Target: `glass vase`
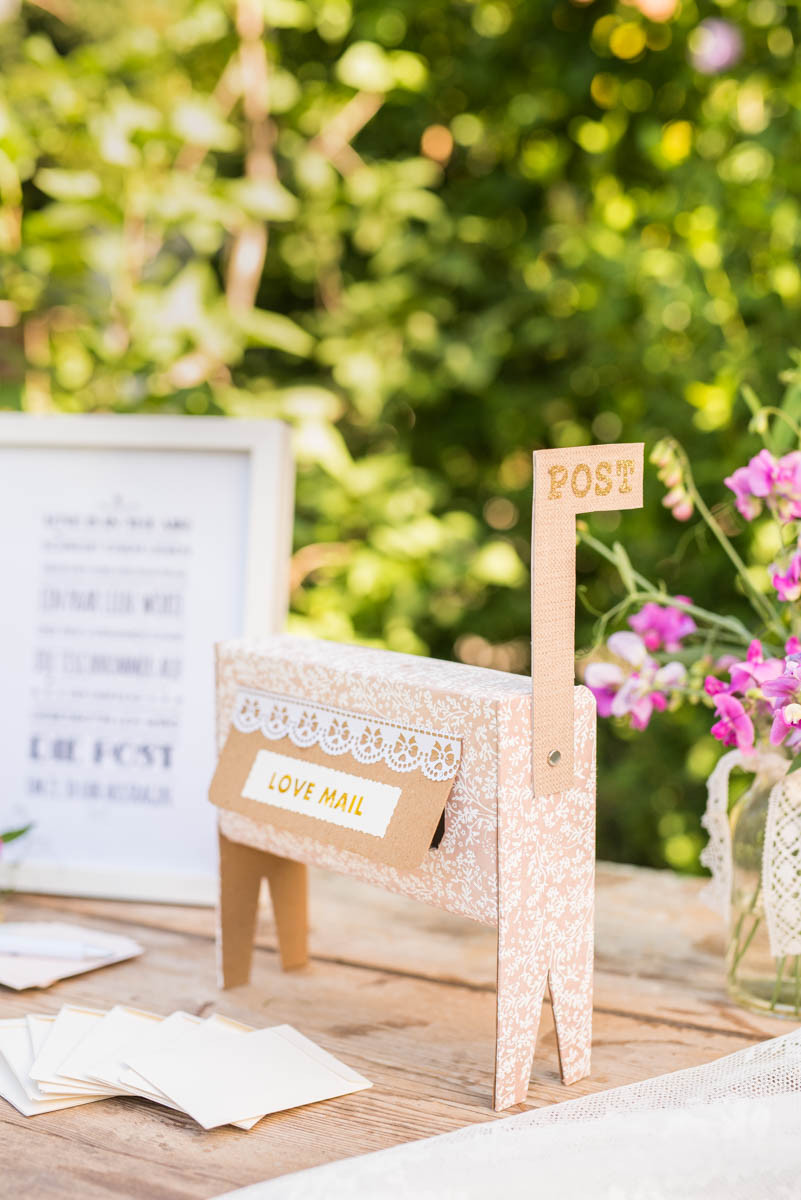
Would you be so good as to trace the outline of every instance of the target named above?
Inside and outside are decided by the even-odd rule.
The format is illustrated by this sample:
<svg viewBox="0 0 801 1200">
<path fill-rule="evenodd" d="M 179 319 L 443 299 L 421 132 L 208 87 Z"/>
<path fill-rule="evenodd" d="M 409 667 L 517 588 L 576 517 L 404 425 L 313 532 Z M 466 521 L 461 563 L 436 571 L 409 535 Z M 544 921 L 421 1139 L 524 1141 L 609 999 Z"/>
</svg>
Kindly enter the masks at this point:
<svg viewBox="0 0 801 1200">
<path fill-rule="evenodd" d="M 761 759 L 751 784 L 732 808 L 730 816 L 732 839 L 732 904 L 727 956 L 727 985 L 730 996 L 740 1005 L 753 1011 L 797 1018 L 801 1017 L 801 955 L 789 955 L 777 958 L 772 955 L 764 912 L 762 882 L 763 853 L 769 797 L 774 784 L 786 773 L 789 763 L 778 755 Z"/>
</svg>

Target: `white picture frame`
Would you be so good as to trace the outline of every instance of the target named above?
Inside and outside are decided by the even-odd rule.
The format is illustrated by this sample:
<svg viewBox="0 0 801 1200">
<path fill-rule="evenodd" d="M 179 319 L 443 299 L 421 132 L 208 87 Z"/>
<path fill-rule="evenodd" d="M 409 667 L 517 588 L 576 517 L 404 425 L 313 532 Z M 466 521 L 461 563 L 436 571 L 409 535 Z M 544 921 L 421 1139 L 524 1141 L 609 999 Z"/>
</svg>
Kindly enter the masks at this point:
<svg viewBox="0 0 801 1200">
<path fill-rule="evenodd" d="M 218 878 L 211 844 L 215 816 L 206 794 L 215 763 L 213 643 L 233 636 L 257 637 L 282 630 L 287 614 L 295 476 L 287 427 L 280 422 L 205 417 L 0 413 L 0 546 L 5 582 L 0 585 L 0 831 L 33 819 L 34 831 L 6 847 L 0 859 L 0 888 L 56 894 L 195 904 L 214 903 Z M 144 773 L 147 744 L 119 741 L 129 698 L 134 712 L 130 727 L 158 726 L 158 704 L 177 741 L 156 747 L 171 773 L 169 787 L 127 786 L 124 776 Z M 169 664 L 182 683 L 136 681 L 140 695 L 125 692 L 125 681 L 94 692 L 90 670 L 129 663 Z M 145 610 L 145 586 L 162 587 L 162 562 L 177 563 L 175 592 L 147 591 L 147 601 L 164 596 L 164 617 Z M 119 652 L 128 634 L 143 646 L 174 643 L 169 655 L 125 659 Z M 91 596 L 105 611 L 95 631 L 119 656 L 92 651 L 92 615 L 76 610 Z M 58 672 L 63 662 L 80 671 L 85 663 L 90 676 L 71 689 Z M 107 803 L 99 796 L 147 795 L 157 798 L 131 810 L 128 802 Z M 116 609 L 124 598 L 132 613 L 126 632 Z M 94 720 L 116 731 L 91 739 Z M 50 761 L 59 748 L 74 756 L 65 763 Z M 182 626 L 168 601 L 185 614 Z M 55 618 L 43 608 L 63 606 Z"/>
</svg>

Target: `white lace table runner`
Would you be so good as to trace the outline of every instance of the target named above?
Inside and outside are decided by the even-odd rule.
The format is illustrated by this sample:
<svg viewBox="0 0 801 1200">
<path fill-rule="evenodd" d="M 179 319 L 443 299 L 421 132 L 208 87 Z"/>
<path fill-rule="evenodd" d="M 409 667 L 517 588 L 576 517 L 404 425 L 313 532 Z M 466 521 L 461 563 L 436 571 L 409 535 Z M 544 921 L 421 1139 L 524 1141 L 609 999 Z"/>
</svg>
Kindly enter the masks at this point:
<svg viewBox="0 0 801 1200">
<path fill-rule="evenodd" d="M 796 1200 L 801 1194 L 801 1033 L 800 1029 L 709 1064 L 433 1138 L 294 1174 L 236 1191 L 217 1200 L 443 1200 L 482 1200 L 497 1196 L 510 1200 L 751 1200 Z"/>
</svg>

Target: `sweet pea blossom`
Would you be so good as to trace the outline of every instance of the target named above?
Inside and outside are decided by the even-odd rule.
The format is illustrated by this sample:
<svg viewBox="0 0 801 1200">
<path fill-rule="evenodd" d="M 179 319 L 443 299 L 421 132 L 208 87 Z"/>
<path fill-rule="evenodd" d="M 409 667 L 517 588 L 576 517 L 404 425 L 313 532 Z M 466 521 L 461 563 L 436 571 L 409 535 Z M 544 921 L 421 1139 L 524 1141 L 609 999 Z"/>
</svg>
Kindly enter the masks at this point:
<svg viewBox="0 0 801 1200">
<path fill-rule="evenodd" d="M 678 608 L 653 602 L 647 602 L 640 612 L 631 617 L 628 622 L 632 629 L 641 636 L 646 647 L 650 652 L 663 648 L 671 654 L 681 649 L 681 640 L 697 630 L 696 622 L 689 615 Z M 688 604 L 693 603 L 688 596 L 677 596 L 676 600 Z"/>
<path fill-rule="evenodd" d="M 776 589 L 780 602 L 793 602 L 801 598 L 801 552 L 797 551 L 792 555 L 786 571 L 782 574 L 775 569 L 771 577 L 771 584 Z"/>
<path fill-rule="evenodd" d="M 801 743 L 801 654 L 792 654 L 785 659 L 785 668 L 781 675 L 765 683 L 762 689 L 763 693 L 773 706 L 773 718 L 769 740 L 772 745 L 786 744 L 790 749 L 797 749 Z"/>
<path fill-rule="evenodd" d="M 720 694 L 729 692 L 729 686 L 724 681 L 713 675 L 707 675 L 704 680 L 704 689 L 707 695 L 715 697 Z"/>
<path fill-rule="evenodd" d="M 693 512 L 693 500 L 685 484 L 681 461 L 675 445 L 671 439 L 662 439 L 656 443 L 650 456 L 650 462 L 657 466 L 657 476 L 668 490 L 662 502 L 671 512 L 675 519 L 683 522 L 689 520 Z"/>
<path fill-rule="evenodd" d="M 711 728 L 712 735 L 726 746 L 735 746 L 746 754 L 753 749 L 755 741 L 755 730 L 752 720 L 748 715 L 742 702 L 728 693 L 716 695 L 714 703 L 719 719 Z"/>
<path fill-rule="evenodd" d="M 668 693 L 683 683 L 687 673 L 682 663 L 674 662 L 661 666 L 649 655 L 644 639 L 634 632 L 622 631 L 611 635 L 606 646 L 621 662 L 593 662 L 586 667 L 584 680 L 595 696 L 600 716 L 629 717 L 633 728 L 641 730 L 647 727 L 654 709 L 663 711 L 667 705 Z"/>
<path fill-rule="evenodd" d="M 801 451 L 792 451 L 777 460 L 767 449 L 763 449 L 743 467 L 737 469 L 723 481 L 734 492 L 736 508 L 749 521 L 760 515 L 764 503 L 780 521 L 788 521 L 801 518 Z"/>
<path fill-rule="evenodd" d="M 785 665 L 785 660 L 778 658 L 765 659 L 762 644 L 757 638 L 749 644 L 746 660 L 741 662 L 735 662 L 729 669 L 731 684 L 729 691 L 744 693 L 751 688 L 760 688 L 767 682 L 782 675 Z"/>
</svg>

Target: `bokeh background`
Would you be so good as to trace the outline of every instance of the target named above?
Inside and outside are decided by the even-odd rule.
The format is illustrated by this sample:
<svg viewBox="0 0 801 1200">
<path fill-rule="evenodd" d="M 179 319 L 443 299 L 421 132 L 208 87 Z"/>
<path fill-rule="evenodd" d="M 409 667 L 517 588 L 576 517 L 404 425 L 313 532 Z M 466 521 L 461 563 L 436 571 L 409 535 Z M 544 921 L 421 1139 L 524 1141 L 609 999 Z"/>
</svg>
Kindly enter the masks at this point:
<svg viewBox="0 0 801 1200">
<path fill-rule="evenodd" d="M 530 453 L 535 447 L 676 436 L 683 440 L 708 503 L 726 502 L 723 476 L 758 449 L 739 390 L 747 382 L 765 402 L 798 405 L 797 347 L 801 309 L 801 58 L 798 8 L 770 0 L 643 0 L 642 6 L 524 0 L 82 0 L 0 1 L 0 407 L 68 411 L 166 412 L 284 418 L 293 425 L 299 472 L 292 596 L 292 629 L 522 672 L 528 670 Z M 602 726 L 598 849 L 605 858 L 697 871 L 704 781 L 718 754 L 704 710 L 655 719 L 644 734 Z M 643 571 L 708 606 L 749 616 L 724 562 L 696 525 L 680 526 L 660 507 L 661 489 L 652 476 L 644 511 L 591 519 L 596 536 L 621 539 Z M 620 596 L 614 572 L 582 548 L 578 582 L 589 609 L 603 611 Z M 771 550 L 751 527 L 737 536 L 750 545 L 760 585 Z M 592 640 L 592 611 L 579 610 L 578 646 Z"/>
</svg>

